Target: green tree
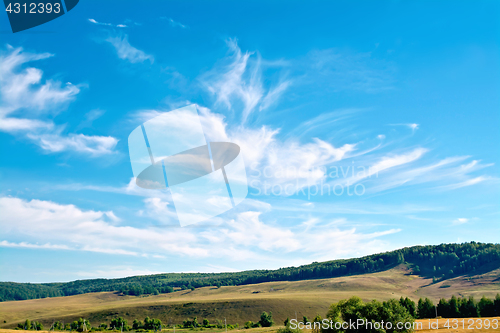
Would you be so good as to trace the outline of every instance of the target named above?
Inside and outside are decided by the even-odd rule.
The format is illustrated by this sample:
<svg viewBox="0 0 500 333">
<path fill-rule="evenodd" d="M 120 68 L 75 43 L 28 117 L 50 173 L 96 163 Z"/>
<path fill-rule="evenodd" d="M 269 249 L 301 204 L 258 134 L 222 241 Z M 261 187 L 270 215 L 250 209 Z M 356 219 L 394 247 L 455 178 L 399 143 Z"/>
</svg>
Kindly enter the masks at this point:
<svg viewBox="0 0 500 333">
<path fill-rule="evenodd" d="M 352 297 L 347 300 L 342 300 L 337 303 L 332 304 L 327 314 L 327 318 L 333 323 L 333 327 L 321 331 L 325 333 L 369 332 L 386 332 L 381 328 L 376 328 L 373 323 L 389 322 L 393 323 L 400 322 L 404 323 L 408 322 L 412 323 L 414 320 L 405 307 L 400 304 L 397 300 L 393 299 L 383 303 L 374 300 L 368 303 L 364 303 L 359 297 Z M 360 327 L 350 327 L 347 329 L 339 328 L 345 322 L 356 322 L 361 319 L 365 324 Z M 402 328 L 399 332 L 409 332 L 410 330 Z M 391 332 L 396 331 L 395 327 L 386 331 Z"/>
<path fill-rule="evenodd" d="M 443 298 L 438 302 L 437 309 L 438 316 L 440 316 L 444 318 L 450 318 L 450 314 L 449 316 L 450 311 L 450 307 L 449 302 L 445 299 Z"/>
<path fill-rule="evenodd" d="M 399 302 L 402 306 L 406 308 L 410 315 L 415 318 L 416 316 L 416 303 L 407 297 L 405 298 L 401 297 L 399 301 Z"/>
<path fill-rule="evenodd" d="M 127 321 L 122 318 L 123 317 L 119 317 L 117 318 L 113 318 L 110 323 L 110 327 L 113 329 L 126 331 L 130 330 L 130 326 L 128 325 Z"/>
<path fill-rule="evenodd" d="M 436 312 L 434 305 L 430 299 L 426 298 L 424 299 L 420 298 L 418 302 L 418 307 L 417 305 L 418 313 L 418 318 L 422 319 L 429 318 L 435 318 L 435 310 Z"/>
<path fill-rule="evenodd" d="M 449 303 L 448 314 L 447 312 L 448 317 L 453 318 L 461 317 L 459 307 L 460 307 L 460 303 L 458 299 L 453 295 L 450 300 Z"/>
<path fill-rule="evenodd" d="M 274 323 L 273 319 L 272 318 L 272 313 L 270 312 L 268 313 L 264 311 L 261 315 L 260 320 L 259 322 L 262 327 L 271 327 Z"/>
<path fill-rule="evenodd" d="M 144 326 L 143 324 L 144 329 L 151 330 L 159 330 L 162 325 L 162 324 L 161 320 L 153 318 L 146 317 L 144 320 Z"/>
<path fill-rule="evenodd" d="M 62 322 L 59 321 L 55 321 L 53 325 L 53 329 L 56 330 L 60 331 L 63 330 L 64 330 L 64 328 Z"/>
<path fill-rule="evenodd" d="M 81 318 L 77 319 L 79 320 L 74 321 L 70 324 L 70 328 L 71 330 L 75 330 L 79 332 L 88 331 L 90 331 L 92 327 L 91 326 L 90 322 L 88 320 Z"/>
<path fill-rule="evenodd" d="M 42 329 L 44 328 L 42 323 L 35 321 L 33 321 L 32 324 L 32 328 L 38 331 L 44 330 Z"/>
<path fill-rule="evenodd" d="M 495 315 L 495 316 L 499 316 L 500 314 L 500 294 L 497 293 L 497 294 L 494 301 Z"/>
<path fill-rule="evenodd" d="M 481 317 L 491 317 L 495 316 L 495 312 L 494 301 L 491 300 L 483 296 L 477 305 Z"/>
<path fill-rule="evenodd" d="M 321 325 L 322 317 L 318 314 L 313 320 L 313 327 L 311 332 L 314 333 L 320 333 L 321 331 Z"/>
<path fill-rule="evenodd" d="M 478 309 L 473 297 L 471 296 L 470 295 L 468 299 L 463 298 L 461 301 L 460 309 L 460 313 L 461 317 L 467 318 L 468 317 L 478 317 L 479 315 Z"/>
<path fill-rule="evenodd" d="M 132 327 L 135 331 L 136 330 L 143 328 L 143 324 L 140 320 L 134 319 Z"/>
</svg>

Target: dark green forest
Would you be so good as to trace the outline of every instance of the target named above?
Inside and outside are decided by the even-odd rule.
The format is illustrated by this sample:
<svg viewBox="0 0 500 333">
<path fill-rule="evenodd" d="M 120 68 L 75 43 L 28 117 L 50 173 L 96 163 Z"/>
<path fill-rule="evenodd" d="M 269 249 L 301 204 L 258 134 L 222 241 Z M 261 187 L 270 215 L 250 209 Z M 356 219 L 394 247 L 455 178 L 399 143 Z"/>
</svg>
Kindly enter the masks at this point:
<svg viewBox="0 0 500 333">
<path fill-rule="evenodd" d="M 242 285 L 276 281 L 293 281 L 310 279 L 329 278 L 383 271 L 404 263 L 411 267 L 414 273 L 431 279 L 435 282 L 461 275 L 473 273 L 480 269 L 484 265 L 493 263 L 500 267 L 500 244 L 470 242 L 459 244 L 447 244 L 409 247 L 393 251 L 357 258 L 318 262 L 297 267 L 290 267 L 273 270 L 255 270 L 231 273 L 170 273 L 114 279 L 98 279 L 80 280 L 62 283 L 43 283 L 39 284 L 7 282 L 0 282 L 0 301 L 20 300 L 73 295 L 94 292 L 111 291 L 131 295 L 168 293 L 178 289 L 192 289 L 208 286 L 223 286 Z"/>
</svg>

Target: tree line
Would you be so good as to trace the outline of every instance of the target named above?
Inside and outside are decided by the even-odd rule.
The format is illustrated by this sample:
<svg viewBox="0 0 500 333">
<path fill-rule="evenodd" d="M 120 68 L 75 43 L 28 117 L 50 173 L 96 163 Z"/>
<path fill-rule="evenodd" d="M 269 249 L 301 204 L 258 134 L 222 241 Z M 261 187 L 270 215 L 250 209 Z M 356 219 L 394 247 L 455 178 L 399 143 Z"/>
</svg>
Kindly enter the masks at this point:
<svg viewBox="0 0 500 333">
<path fill-rule="evenodd" d="M 422 319 L 427 318 L 434 318 L 437 316 L 444 318 L 459 318 L 482 317 L 491 317 L 500 316 L 500 294 L 497 294 L 493 300 L 484 296 L 477 302 L 471 295 L 467 298 L 463 297 L 457 298 L 456 296 L 452 296 L 450 300 L 440 299 L 437 305 L 434 305 L 432 301 L 427 298 L 419 300 L 417 304 L 407 298 L 405 299 L 400 298 L 400 301 L 408 310 L 410 314 L 416 318 Z"/>
<path fill-rule="evenodd" d="M 459 298 L 452 296 L 450 300 L 441 299 L 436 307 L 428 298 L 422 298 L 416 303 L 408 298 L 393 299 L 383 302 L 375 300 L 365 303 L 358 297 L 354 296 L 349 299 L 340 301 L 331 305 L 325 319 L 318 315 L 310 322 L 307 317 L 303 317 L 301 327 L 296 322 L 287 318 L 284 323 L 285 327 L 280 329 L 276 333 L 300 333 L 300 328 L 307 328 L 312 333 L 348 333 L 361 332 L 365 333 L 386 332 L 413 332 L 415 319 L 425 319 L 438 317 L 449 318 L 491 317 L 500 316 L 500 297 L 498 293 L 494 300 L 489 299 L 483 296 L 479 302 L 475 301 L 473 297 L 465 298 Z M 361 326 L 353 325 L 346 325 L 346 323 L 361 323 Z"/>
<path fill-rule="evenodd" d="M 105 322 L 97 326 L 92 326 L 88 320 L 81 318 L 70 323 L 66 323 L 59 321 L 55 321 L 48 330 L 51 331 L 74 331 L 78 332 L 111 331 L 118 331 L 123 332 L 133 330 L 137 332 L 159 331 L 171 325 L 164 325 L 160 319 L 146 317 L 143 322 L 134 318 L 131 327 L 123 317 L 118 317 L 112 319 L 109 325 Z M 178 328 L 217 328 L 221 329 L 227 327 L 228 330 L 239 328 L 239 324 L 227 324 L 220 319 L 216 319 L 215 323 L 211 323 L 206 317 L 199 323 L 197 317 L 191 319 L 184 320 L 182 324 L 173 325 Z M 263 312 L 258 322 L 254 323 L 251 321 L 245 322 L 245 328 L 262 327 L 269 327 L 273 325 L 272 313 Z M 45 328 L 40 322 L 27 320 L 23 323 L 19 323 L 16 330 L 34 330 L 39 331 Z"/>
<path fill-rule="evenodd" d="M 393 251 L 352 259 L 336 260 L 293 267 L 282 268 L 275 270 L 257 270 L 229 273 L 169 273 L 144 276 L 137 276 L 118 279 L 98 279 L 80 280 L 63 283 L 49 283 L 39 284 L 4 282 L 0 282 L 0 301 L 19 300 L 74 295 L 92 292 L 100 292 L 104 291 L 119 292 L 125 295 L 136 295 L 167 293 L 177 290 L 193 290 L 200 287 L 213 286 L 217 287 L 252 284 L 275 281 L 293 281 L 311 279 L 339 277 L 344 276 L 377 272 L 382 271 L 403 263 L 411 267 L 414 273 L 429 278 L 435 282 L 461 275 L 475 272 L 483 266 L 492 263 L 500 263 L 500 244 L 470 242 L 459 244 L 447 244 L 409 247 Z"/>
</svg>

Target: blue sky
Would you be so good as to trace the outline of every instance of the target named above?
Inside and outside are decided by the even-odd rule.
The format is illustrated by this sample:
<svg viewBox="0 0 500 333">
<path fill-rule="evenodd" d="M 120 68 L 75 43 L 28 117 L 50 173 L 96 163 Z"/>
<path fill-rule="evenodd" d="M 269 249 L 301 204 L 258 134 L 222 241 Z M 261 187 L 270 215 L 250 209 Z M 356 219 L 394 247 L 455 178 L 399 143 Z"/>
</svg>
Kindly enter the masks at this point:
<svg viewBox="0 0 500 333">
<path fill-rule="evenodd" d="M 43 282 L 102 277 L 116 277 L 163 272 L 213 272 L 280 267 L 369 254 L 413 245 L 471 241 L 498 242 L 499 228 L 500 75 L 499 68 L 499 3 L 495 1 L 422 1 L 248 2 L 82 1 L 71 12 L 49 23 L 12 35 L 5 13 L 0 20 L 0 281 Z M 213 219 L 215 226 L 179 227 L 169 191 L 144 191 L 135 185 L 128 155 L 127 138 L 131 131 L 149 118 L 189 104 L 197 104 L 205 131 L 211 139 L 238 143 L 251 185 L 248 198 L 234 209 Z M 315 195 L 320 186 L 346 190 L 341 194 Z M 356 186 L 357 194 L 348 195 L 347 186 Z M 278 193 L 286 186 L 292 193 Z"/>
</svg>

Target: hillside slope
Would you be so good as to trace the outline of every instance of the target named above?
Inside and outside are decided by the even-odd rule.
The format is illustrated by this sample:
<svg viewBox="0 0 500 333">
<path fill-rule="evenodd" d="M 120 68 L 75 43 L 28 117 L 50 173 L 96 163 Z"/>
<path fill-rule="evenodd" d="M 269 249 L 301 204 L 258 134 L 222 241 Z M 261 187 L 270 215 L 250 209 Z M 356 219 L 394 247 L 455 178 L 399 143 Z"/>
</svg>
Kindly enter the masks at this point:
<svg viewBox="0 0 500 333">
<path fill-rule="evenodd" d="M 471 242 L 460 244 L 445 244 L 429 246 L 415 246 L 393 251 L 352 259 L 330 261 L 305 265 L 298 267 L 289 267 L 276 270 L 257 270 L 232 273 L 171 273 L 143 276 L 137 276 L 118 279 L 99 279 L 81 280 L 64 283 L 31 284 L 25 283 L 0 282 L 0 301 L 21 300 L 49 297 L 77 295 L 91 292 L 118 291 L 127 295 L 135 295 L 167 293 L 172 292 L 174 288 L 179 288 L 184 290 L 212 286 L 235 286 L 277 281 L 295 281 L 339 277 L 378 272 L 384 271 L 403 263 L 408 264 L 414 272 L 424 277 L 438 281 L 476 272 L 480 267 L 500 261 L 500 244 L 488 244 Z"/>
<path fill-rule="evenodd" d="M 459 276 L 433 284 L 432 279 L 413 273 L 409 265 L 401 264 L 387 271 L 353 276 L 310 280 L 269 282 L 251 285 L 198 288 L 194 290 L 181 290 L 167 294 L 134 296 L 123 295 L 119 293 L 107 292 L 92 293 L 81 295 L 0 303 L 0 322 L 7 321 L 1 327 L 12 327 L 28 318 L 39 321 L 50 326 L 54 320 L 72 321 L 80 317 L 88 318 L 92 324 L 107 322 L 116 317 L 121 316 L 130 321 L 137 318 L 142 319 L 147 316 L 161 319 L 166 324 L 179 323 L 188 318 L 207 318 L 211 320 L 227 318 L 228 322 L 242 324 L 249 320 L 257 321 L 262 311 L 271 311 L 276 321 L 281 322 L 286 318 L 307 316 L 312 317 L 318 314 L 325 315 L 330 303 L 356 295 L 366 300 L 376 299 L 384 300 L 406 296 L 416 300 L 420 297 L 429 297 L 435 302 L 442 297 L 448 298 L 453 295 L 474 296 L 479 299 L 482 295 L 493 298 L 500 289 L 500 261 L 478 267 L 478 273 Z"/>
</svg>

